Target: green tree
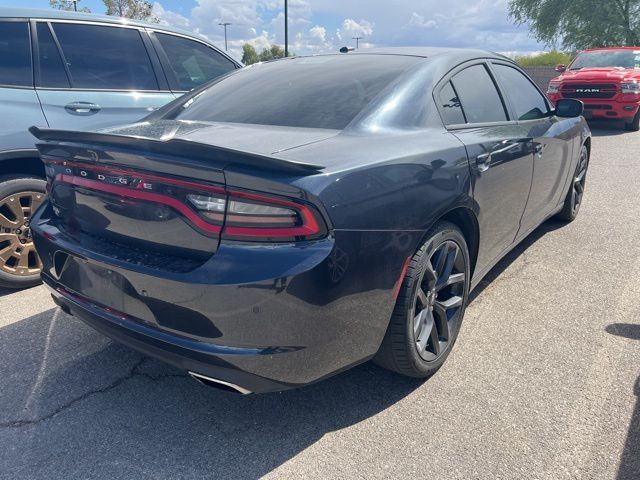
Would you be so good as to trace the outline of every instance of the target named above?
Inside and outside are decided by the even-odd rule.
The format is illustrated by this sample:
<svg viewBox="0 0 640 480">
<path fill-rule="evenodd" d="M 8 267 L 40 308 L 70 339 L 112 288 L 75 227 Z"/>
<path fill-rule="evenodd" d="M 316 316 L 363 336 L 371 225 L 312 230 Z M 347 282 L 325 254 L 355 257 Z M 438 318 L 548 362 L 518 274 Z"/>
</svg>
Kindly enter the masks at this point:
<svg viewBox="0 0 640 480">
<path fill-rule="evenodd" d="M 153 15 L 153 4 L 145 0 L 103 0 L 104 3 L 107 9 L 106 14 L 140 20 L 152 21 L 156 23 L 160 21 Z"/>
<path fill-rule="evenodd" d="M 70 0 L 50 0 L 50 6 L 53 8 L 62 10 L 75 11 L 74 2 Z M 90 13 L 91 11 L 88 7 L 79 7 L 78 5 L 77 11 L 86 13 Z M 81 0 L 78 0 L 78 4 L 79 2 Z"/>
<path fill-rule="evenodd" d="M 519 56 L 515 56 L 515 61 L 522 66 L 553 66 L 561 64 L 568 65 L 573 57 L 574 56 L 570 53 L 553 50 L 552 51 L 537 55 Z"/>
<path fill-rule="evenodd" d="M 260 61 L 259 56 L 255 49 L 251 44 L 245 43 L 243 47 L 242 63 L 245 65 L 249 65 L 254 64 Z"/>
<path fill-rule="evenodd" d="M 284 49 L 277 45 L 271 45 L 271 47 L 263 49 L 259 56 L 260 61 L 267 61 L 282 58 L 284 58 L 285 54 Z"/>
<path fill-rule="evenodd" d="M 582 49 L 591 47 L 624 45 L 635 46 L 640 43 L 640 0 L 509 0 L 509 14 L 516 23 L 528 25 L 538 40 L 550 46 L 556 45 L 559 41 L 566 49 Z"/>
<path fill-rule="evenodd" d="M 265 48 L 258 54 L 255 48 L 250 44 L 247 43 L 243 45 L 243 51 L 242 62 L 246 65 L 250 65 L 259 62 L 263 62 L 281 58 L 284 58 L 285 54 L 284 49 L 278 45 L 272 45 L 268 48 Z M 295 56 L 295 54 L 290 54 L 290 56 Z"/>
</svg>

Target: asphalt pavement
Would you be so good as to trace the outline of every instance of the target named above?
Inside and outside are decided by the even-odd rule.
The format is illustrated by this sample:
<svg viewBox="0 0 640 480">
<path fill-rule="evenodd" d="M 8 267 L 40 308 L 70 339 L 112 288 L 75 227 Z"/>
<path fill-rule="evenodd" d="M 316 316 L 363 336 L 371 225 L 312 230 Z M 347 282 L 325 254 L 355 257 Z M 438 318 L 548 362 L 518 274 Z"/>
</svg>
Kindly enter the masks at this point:
<svg viewBox="0 0 640 480">
<path fill-rule="evenodd" d="M 494 269 L 473 296 L 457 345 L 445 366 L 427 382 L 401 378 L 368 363 L 316 385 L 284 393 L 243 397 L 203 387 L 179 371 L 120 346 L 56 309 L 43 286 L 20 292 L 0 291 L 0 479 L 84 479 L 319 478 L 541 479 L 640 479 L 640 134 L 600 125 L 594 130 L 593 151 L 584 202 L 579 218 L 569 226 L 548 221 Z"/>
</svg>

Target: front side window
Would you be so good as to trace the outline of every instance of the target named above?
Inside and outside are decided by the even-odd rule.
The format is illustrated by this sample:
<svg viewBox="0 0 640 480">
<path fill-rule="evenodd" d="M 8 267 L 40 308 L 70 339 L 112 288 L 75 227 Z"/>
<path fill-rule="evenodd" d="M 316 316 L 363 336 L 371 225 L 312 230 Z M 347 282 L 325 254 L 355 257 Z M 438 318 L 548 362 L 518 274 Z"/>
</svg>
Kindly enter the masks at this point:
<svg viewBox="0 0 640 480">
<path fill-rule="evenodd" d="M 466 123 L 482 123 L 506 121 L 507 117 L 504 106 L 492 79 L 484 65 L 474 65 L 463 70 L 455 75 L 451 80 L 457 94 L 466 118 Z"/>
<path fill-rule="evenodd" d="M 199 42 L 169 34 L 155 33 L 168 58 L 170 66 L 176 78 L 177 86 L 180 90 L 187 91 L 195 88 L 211 80 L 227 73 L 235 69 L 235 64 L 213 49 Z"/>
<path fill-rule="evenodd" d="M 494 68 L 497 78 L 503 89 L 504 94 L 509 98 L 518 120 L 529 120 L 542 118 L 546 116 L 548 112 L 547 104 L 541 94 L 533 85 L 521 72 L 514 68 L 509 66 L 499 64 L 495 64 Z"/>
<path fill-rule="evenodd" d="M 15 86 L 33 86 L 33 81 L 31 52 L 28 23 L 24 22 L 0 22 L 0 85 Z"/>
<path fill-rule="evenodd" d="M 52 24 L 62 49 L 64 57 L 70 73 L 73 88 L 86 89 L 131 90 L 158 90 L 158 83 L 140 33 L 137 29 L 93 25 L 65 23 Z"/>
</svg>

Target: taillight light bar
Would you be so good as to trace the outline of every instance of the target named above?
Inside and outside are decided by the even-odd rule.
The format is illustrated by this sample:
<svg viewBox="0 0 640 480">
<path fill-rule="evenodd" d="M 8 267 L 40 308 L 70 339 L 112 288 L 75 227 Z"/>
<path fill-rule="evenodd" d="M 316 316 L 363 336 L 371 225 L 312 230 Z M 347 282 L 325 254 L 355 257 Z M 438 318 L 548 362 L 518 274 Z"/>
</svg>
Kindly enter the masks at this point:
<svg viewBox="0 0 640 480">
<path fill-rule="evenodd" d="M 306 237 L 315 236 L 321 233 L 321 227 L 311 208 L 303 204 L 263 195 L 232 190 L 226 190 L 226 195 L 205 195 L 189 194 L 186 198 L 203 217 L 217 221 L 224 219 L 224 226 L 222 230 L 222 236 L 227 239 L 236 238 L 245 239 L 263 237 L 275 238 L 294 237 Z"/>
<path fill-rule="evenodd" d="M 45 159 L 49 189 L 53 178 L 58 181 L 127 198 L 163 204 L 172 208 L 191 221 L 198 228 L 209 234 L 221 234 L 222 238 L 253 241 L 276 241 L 321 238 L 325 233 L 324 223 L 315 208 L 305 203 L 259 193 L 242 191 L 186 180 L 144 173 L 132 170 L 49 159 Z"/>
</svg>

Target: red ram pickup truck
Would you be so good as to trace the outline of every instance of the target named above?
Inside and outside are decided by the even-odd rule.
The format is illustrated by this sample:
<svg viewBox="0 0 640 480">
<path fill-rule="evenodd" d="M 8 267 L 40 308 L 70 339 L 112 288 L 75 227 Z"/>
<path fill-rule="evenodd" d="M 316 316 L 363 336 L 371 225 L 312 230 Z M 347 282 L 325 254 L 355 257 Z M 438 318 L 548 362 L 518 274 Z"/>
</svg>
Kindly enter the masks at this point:
<svg viewBox="0 0 640 480">
<path fill-rule="evenodd" d="M 584 104 L 584 115 L 587 119 L 594 118 L 601 119 L 624 120 L 627 130 L 640 131 L 640 47 L 611 47 L 585 50 L 579 53 L 569 66 L 559 65 L 555 69 L 562 74 L 550 81 L 547 94 L 552 103 L 563 98 L 580 99 Z"/>
</svg>

